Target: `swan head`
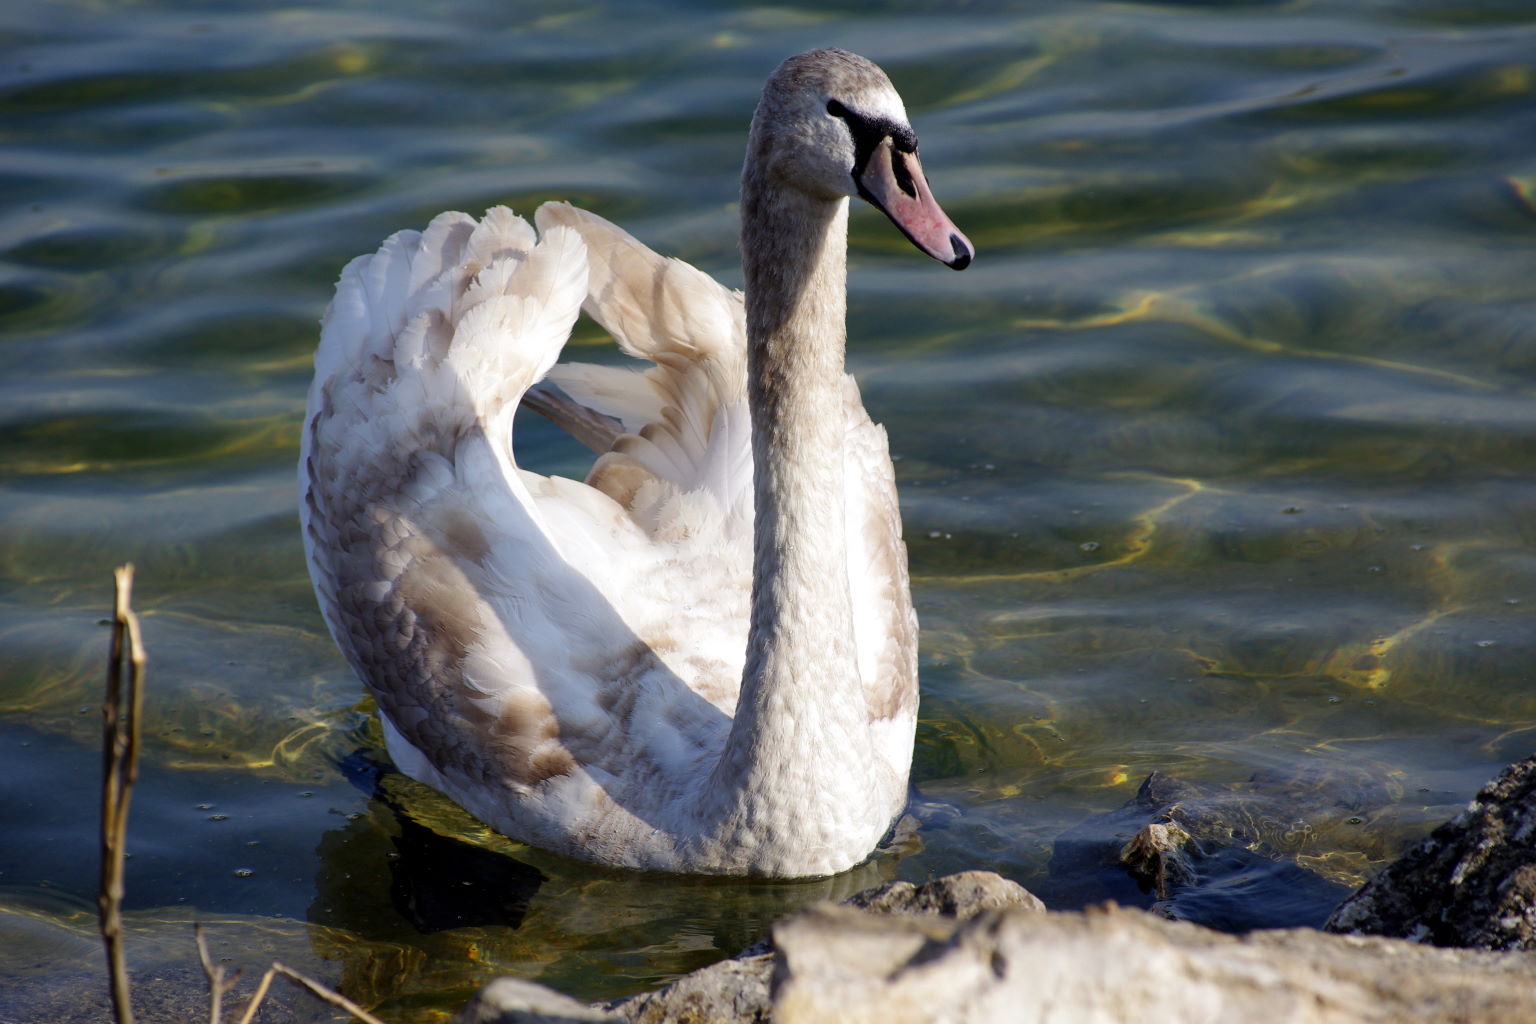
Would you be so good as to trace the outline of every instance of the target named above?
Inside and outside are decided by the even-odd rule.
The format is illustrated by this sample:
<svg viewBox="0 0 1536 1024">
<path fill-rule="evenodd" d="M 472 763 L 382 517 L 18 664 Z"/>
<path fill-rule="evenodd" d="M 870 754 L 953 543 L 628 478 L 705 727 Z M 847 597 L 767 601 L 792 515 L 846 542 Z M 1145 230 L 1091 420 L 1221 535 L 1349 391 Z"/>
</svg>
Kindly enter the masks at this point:
<svg viewBox="0 0 1536 1024">
<path fill-rule="evenodd" d="M 759 175 L 819 199 L 861 197 L 885 213 L 917 248 L 954 269 L 964 269 L 973 259 L 974 247 L 935 202 L 918 159 L 917 140 L 901 100 L 885 73 L 870 60 L 840 49 L 820 49 L 789 58 L 770 76 L 754 118 L 745 176 Z"/>
</svg>

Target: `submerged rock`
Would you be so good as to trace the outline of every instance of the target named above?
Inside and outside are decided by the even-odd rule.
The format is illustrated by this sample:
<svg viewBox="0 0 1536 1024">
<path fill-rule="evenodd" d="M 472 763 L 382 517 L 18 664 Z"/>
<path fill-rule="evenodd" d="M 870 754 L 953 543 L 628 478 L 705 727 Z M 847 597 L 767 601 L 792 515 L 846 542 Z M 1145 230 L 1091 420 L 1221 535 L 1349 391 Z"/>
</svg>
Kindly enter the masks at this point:
<svg viewBox="0 0 1536 1024">
<path fill-rule="evenodd" d="M 1465 810 L 1397 859 L 1338 907 L 1323 927 L 1330 932 L 1397 937 L 1438 946 L 1502 950 L 1536 950 L 1536 755 L 1511 765 L 1481 790 Z"/>
<path fill-rule="evenodd" d="M 1195 885 L 1198 878 L 1189 849 L 1194 843 L 1193 837 L 1174 821 L 1146 823 L 1121 849 L 1117 860 L 1135 876 L 1143 880 L 1160 901 L 1166 901 L 1180 888 Z"/>
<path fill-rule="evenodd" d="M 1364 880 L 1371 865 L 1385 862 L 1388 850 L 1370 822 L 1398 796 L 1385 775 L 1363 765 L 1258 772 L 1245 782 L 1222 784 L 1194 782 L 1154 771 L 1121 808 L 1090 817 L 1056 838 L 1044 894 L 1053 906 L 1080 907 L 1107 900 L 1144 908 L 1171 919 L 1190 920 L 1232 932 L 1267 927 L 1322 924 L 1330 908 Z M 1251 899 L 1225 900 L 1221 883 L 1246 877 Z"/>
</svg>

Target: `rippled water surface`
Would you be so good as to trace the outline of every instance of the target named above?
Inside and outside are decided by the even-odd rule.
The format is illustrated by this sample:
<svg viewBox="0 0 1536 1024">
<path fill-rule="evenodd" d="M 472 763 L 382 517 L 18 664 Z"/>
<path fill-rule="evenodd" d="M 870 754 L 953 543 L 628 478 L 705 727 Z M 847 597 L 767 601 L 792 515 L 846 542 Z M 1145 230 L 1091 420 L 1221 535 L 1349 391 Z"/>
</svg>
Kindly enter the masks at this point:
<svg viewBox="0 0 1536 1024">
<path fill-rule="evenodd" d="M 133 560 L 151 660 L 145 767 L 134 809 L 128 877 L 133 959 L 161 1013 L 198 984 L 188 922 L 209 921 L 216 953 L 251 971 L 276 956 L 320 974 L 393 1021 L 436 1021 L 488 976 L 514 972 L 593 998 L 627 994 L 736 951 L 792 907 L 891 878 L 993 867 L 1066 907 L 1106 896 L 1145 901 L 1132 885 L 1054 851 L 1063 832 L 1093 838 L 1151 771 L 1234 790 L 1235 839 L 1171 911 L 1225 928 L 1318 922 L 1349 887 L 1449 813 L 1536 737 L 1536 142 L 1536 10 L 1520 0 L 1325 0 L 1269 3 L 903 2 L 786 6 L 693 2 L 192 4 L 12 0 L 0 21 L 0 955 L 0 1019 L 61 1019 L 105 1004 L 93 924 L 98 711 L 112 565 Z M 317 320 L 345 260 L 440 211 L 568 198 L 616 220 L 647 242 L 737 284 L 734 196 L 745 130 L 762 78 L 786 54 L 840 44 L 879 61 L 905 95 L 935 191 L 981 253 L 960 276 L 918 256 L 877 213 L 855 211 L 850 272 L 850 365 L 893 440 L 922 634 L 923 709 L 915 771 L 921 842 L 829 882 L 770 885 L 638 877 L 589 869 L 496 838 L 429 791 L 387 773 L 371 709 L 326 634 L 310 593 L 297 530 L 292 472 Z M 580 452 L 530 421 L 542 468 L 580 473 Z"/>
</svg>

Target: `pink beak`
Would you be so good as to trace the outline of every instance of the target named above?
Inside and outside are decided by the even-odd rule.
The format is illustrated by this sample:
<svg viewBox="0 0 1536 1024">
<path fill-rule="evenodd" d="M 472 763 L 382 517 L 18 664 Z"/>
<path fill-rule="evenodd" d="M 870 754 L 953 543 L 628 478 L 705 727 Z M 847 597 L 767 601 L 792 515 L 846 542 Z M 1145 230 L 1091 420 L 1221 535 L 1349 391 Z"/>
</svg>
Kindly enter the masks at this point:
<svg viewBox="0 0 1536 1024">
<path fill-rule="evenodd" d="M 955 270 L 962 270 L 970 264 L 975 251 L 970 242 L 941 209 L 929 189 L 916 153 L 897 151 L 888 135 L 876 147 L 857 181 L 863 197 L 885 213 L 919 249 Z"/>
</svg>

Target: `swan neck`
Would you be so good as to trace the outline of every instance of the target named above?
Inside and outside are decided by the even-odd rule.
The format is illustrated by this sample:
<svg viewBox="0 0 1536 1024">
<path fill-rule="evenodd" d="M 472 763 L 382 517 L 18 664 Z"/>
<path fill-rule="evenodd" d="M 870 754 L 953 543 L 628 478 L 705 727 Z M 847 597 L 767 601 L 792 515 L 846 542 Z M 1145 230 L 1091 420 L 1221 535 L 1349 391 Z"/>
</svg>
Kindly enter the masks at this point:
<svg viewBox="0 0 1536 1024">
<path fill-rule="evenodd" d="M 802 822 L 867 802 L 870 756 L 868 717 L 857 667 L 847 565 L 844 485 L 846 256 L 847 199 L 822 200 L 790 189 L 758 189 L 748 176 L 743 185 L 743 259 L 748 331 L 748 386 L 754 461 L 754 549 L 751 613 L 745 669 L 735 719 L 714 781 L 730 794 L 744 825 L 766 818 Z"/>
<path fill-rule="evenodd" d="M 847 199 L 819 200 L 788 189 L 778 191 L 778 201 L 753 211 L 745 190 L 743 239 L 748 332 L 748 386 L 754 458 L 754 580 L 743 700 L 779 690 L 819 703 L 830 688 L 858 693 L 846 556 L 844 476 Z"/>
</svg>

